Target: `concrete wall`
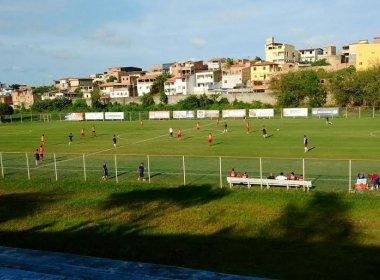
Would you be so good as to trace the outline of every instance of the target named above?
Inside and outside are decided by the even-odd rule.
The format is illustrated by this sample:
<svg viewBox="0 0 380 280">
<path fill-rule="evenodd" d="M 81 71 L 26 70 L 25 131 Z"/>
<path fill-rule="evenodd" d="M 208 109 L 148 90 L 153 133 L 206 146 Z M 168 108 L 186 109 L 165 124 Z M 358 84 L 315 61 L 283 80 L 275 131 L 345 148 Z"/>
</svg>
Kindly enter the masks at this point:
<svg viewBox="0 0 380 280">
<path fill-rule="evenodd" d="M 252 103 L 254 101 L 258 101 L 269 104 L 275 105 L 276 101 L 274 97 L 269 93 L 255 93 L 248 92 L 244 93 L 232 93 L 219 95 L 221 99 L 223 97 L 227 98 L 230 103 L 236 100 L 241 101 L 248 103 Z M 141 103 L 140 98 L 136 97 L 128 97 L 126 98 L 121 98 L 111 99 L 111 103 L 117 102 L 121 104 L 137 103 L 139 104 Z M 190 95 L 173 95 L 168 97 L 168 104 L 175 104 L 189 96 Z M 157 105 L 159 102 L 159 97 L 155 95 L 154 100 Z"/>
<path fill-rule="evenodd" d="M 248 103 L 250 103 L 254 101 L 258 101 L 269 104 L 274 105 L 275 105 L 276 101 L 272 95 L 268 93 L 234 93 L 230 94 L 224 94 L 220 96 L 220 98 L 224 97 L 227 98 L 230 103 L 236 100 L 238 101 L 242 101 Z M 175 96 L 168 96 L 168 103 L 170 104 L 174 104 L 181 100 L 182 100 L 189 96 L 177 95 L 173 95 Z M 159 102 L 158 96 L 155 100 L 156 103 Z"/>
</svg>

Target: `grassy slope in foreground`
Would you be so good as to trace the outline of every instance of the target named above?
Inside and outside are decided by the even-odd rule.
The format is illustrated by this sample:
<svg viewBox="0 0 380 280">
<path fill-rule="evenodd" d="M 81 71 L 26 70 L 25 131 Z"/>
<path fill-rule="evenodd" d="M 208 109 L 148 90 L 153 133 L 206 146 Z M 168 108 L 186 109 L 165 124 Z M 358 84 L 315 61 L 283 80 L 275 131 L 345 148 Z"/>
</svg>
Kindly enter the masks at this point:
<svg viewBox="0 0 380 280">
<path fill-rule="evenodd" d="M 2 181 L 0 201 L 0 239 L 2 245 L 69 252 L 81 254 L 159 263 L 234 273 L 261 275 L 274 278 L 303 279 L 312 277 L 319 278 L 374 279 L 378 275 L 380 251 L 380 226 L 379 201 L 377 196 L 290 192 L 278 191 L 255 191 L 214 189 L 207 185 L 172 188 L 142 184 L 127 185 L 105 184 L 55 183 L 51 184 L 35 181 Z"/>
</svg>

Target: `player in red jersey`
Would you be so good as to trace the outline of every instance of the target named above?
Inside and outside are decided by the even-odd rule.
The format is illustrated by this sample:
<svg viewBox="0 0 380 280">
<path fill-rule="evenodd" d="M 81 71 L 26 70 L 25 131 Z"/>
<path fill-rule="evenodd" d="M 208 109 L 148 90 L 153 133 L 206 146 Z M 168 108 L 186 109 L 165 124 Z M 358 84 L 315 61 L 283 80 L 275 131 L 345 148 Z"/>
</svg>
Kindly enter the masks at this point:
<svg viewBox="0 0 380 280">
<path fill-rule="evenodd" d="M 81 128 L 80 133 L 81 138 L 83 138 L 85 135 L 84 128 Z"/>
<path fill-rule="evenodd" d="M 207 137 L 209 145 L 210 146 L 212 146 L 213 141 L 213 137 L 211 133 L 212 132 L 210 132 Z"/>
<path fill-rule="evenodd" d="M 180 140 L 182 139 L 183 135 L 182 131 L 180 130 L 182 129 L 178 129 L 177 134 L 177 139 Z"/>
</svg>

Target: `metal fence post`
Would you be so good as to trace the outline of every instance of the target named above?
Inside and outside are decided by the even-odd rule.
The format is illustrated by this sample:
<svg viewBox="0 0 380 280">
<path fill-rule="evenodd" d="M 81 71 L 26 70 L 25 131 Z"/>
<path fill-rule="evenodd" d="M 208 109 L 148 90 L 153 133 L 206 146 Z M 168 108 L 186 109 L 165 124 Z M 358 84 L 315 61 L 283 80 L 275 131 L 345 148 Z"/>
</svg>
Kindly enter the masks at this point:
<svg viewBox="0 0 380 280">
<path fill-rule="evenodd" d="M 30 120 L 32 123 L 33 119 L 32 114 L 30 114 Z"/>
<path fill-rule="evenodd" d="M 132 120 L 132 112 L 130 110 L 129 115 L 129 119 L 131 123 Z"/>
<path fill-rule="evenodd" d="M 23 121 L 23 115 L 21 113 L 21 124 Z"/>
<path fill-rule="evenodd" d="M 183 170 L 183 184 L 185 187 L 186 183 L 186 178 L 185 163 L 185 158 L 186 157 L 182 156 Z"/>
<path fill-rule="evenodd" d="M 148 169 L 148 181 L 150 184 L 151 180 L 150 167 L 150 158 L 148 154 L 147 157 L 147 163 L 148 167 L 147 165 Z"/>
<path fill-rule="evenodd" d="M 2 178 L 4 178 L 4 172 L 3 161 L 3 157 L 1 152 L 0 155 L 0 160 L 1 168 Z"/>
<path fill-rule="evenodd" d="M 281 116 L 282 119 L 283 117 L 283 108 L 280 108 Z"/>
<path fill-rule="evenodd" d="M 87 181 L 86 171 L 85 156 L 83 153 L 83 165 L 84 177 L 84 181 Z"/>
<path fill-rule="evenodd" d="M 349 192 L 351 192 L 351 187 L 352 173 L 352 161 L 350 158 L 349 163 Z"/>
<path fill-rule="evenodd" d="M 25 153 L 27 166 L 28 179 L 30 180 L 31 179 L 30 177 L 30 173 L 29 162 L 28 155 L 29 154 Z"/>
<path fill-rule="evenodd" d="M 223 186 L 222 175 L 222 160 L 220 156 L 219 159 L 219 174 L 220 184 L 220 188 L 224 187 Z"/>
<path fill-rule="evenodd" d="M 59 113 L 59 117 L 60 123 L 62 121 L 61 114 L 62 113 Z"/>
<path fill-rule="evenodd" d="M 116 184 L 117 182 L 118 184 L 118 176 L 117 161 L 117 157 L 115 153 L 114 157 L 115 171 Z"/>
<path fill-rule="evenodd" d="M 347 119 L 348 115 L 348 109 L 346 105 L 346 107 L 345 110 L 346 108 L 345 112 L 345 116 Z"/>
<path fill-rule="evenodd" d="M 56 155 L 54 152 L 53 157 L 54 157 L 54 161 L 55 175 L 55 180 L 58 181 L 57 166 L 56 159 Z"/>
<path fill-rule="evenodd" d="M 302 161 L 302 165 L 303 175 L 303 180 L 305 181 L 306 180 L 305 175 L 305 160 L 303 157 Z"/>
<path fill-rule="evenodd" d="M 10 115 L 11 124 L 13 122 L 12 117 L 12 115 Z"/>
<path fill-rule="evenodd" d="M 260 179 L 261 181 L 260 186 L 262 190 L 263 187 L 263 180 L 262 165 L 262 159 L 261 156 L 259 160 L 260 166 Z"/>
<path fill-rule="evenodd" d="M 361 105 L 359 108 L 359 118 L 361 118 Z"/>
<path fill-rule="evenodd" d="M 373 106 L 373 108 L 372 112 L 373 110 L 372 115 L 374 119 L 375 117 L 375 106 Z"/>
</svg>

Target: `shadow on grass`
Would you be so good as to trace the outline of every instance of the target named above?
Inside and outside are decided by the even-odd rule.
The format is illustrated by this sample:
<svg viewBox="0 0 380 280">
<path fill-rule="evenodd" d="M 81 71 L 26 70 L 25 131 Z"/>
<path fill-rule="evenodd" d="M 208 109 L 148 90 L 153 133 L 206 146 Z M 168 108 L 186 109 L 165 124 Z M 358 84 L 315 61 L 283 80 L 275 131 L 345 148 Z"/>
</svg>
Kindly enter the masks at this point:
<svg viewBox="0 0 380 280">
<path fill-rule="evenodd" d="M 25 193 L 18 193 L 6 194 L 0 195 L 0 223 L 3 223 L 13 219 L 23 218 L 29 216 L 31 216 L 42 210 L 45 205 L 53 203 L 63 198 L 63 195 L 58 195 L 53 193 L 33 192 L 29 192 Z"/>
<path fill-rule="evenodd" d="M 3 245 L 58 251 L 129 260 L 149 262 L 240 274 L 250 274 L 283 279 L 376 279 L 379 274 L 380 249 L 376 247 L 362 246 L 359 241 L 363 234 L 355 227 L 350 218 L 351 205 L 343 201 L 340 195 L 316 193 L 305 205 L 289 204 L 285 207 L 279 217 L 265 226 L 254 236 L 237 226 L 238 221 L 211 234 L 165 233 L 157 233 L 146 231 L 151 215 L 163 215 L 162 209 L 189 207 L 204 204 L 228 195 L 228 191 L 213 189 L 208 185 L 173 188 L 153 188 L 111 194 L 101 207 L 103 211 L 120 207 L 119 211 L 139 211 L 138 219 L 132 219 L 126 224 L 112 224 L 106 219 L 95 221 L 87 221 L 58 232 L 24 231 L 0 231 L 0 237 Z M 222 216 L 228 215 L 229 208 L 225 208 L 217 215 Z M 211 217 L 214 221 L 218 221 L 218 217 Z M 151 203 L 149 210 L 144 208 Z M 176 214 L 174 209 L 170 214 Z"/>
</svg>

